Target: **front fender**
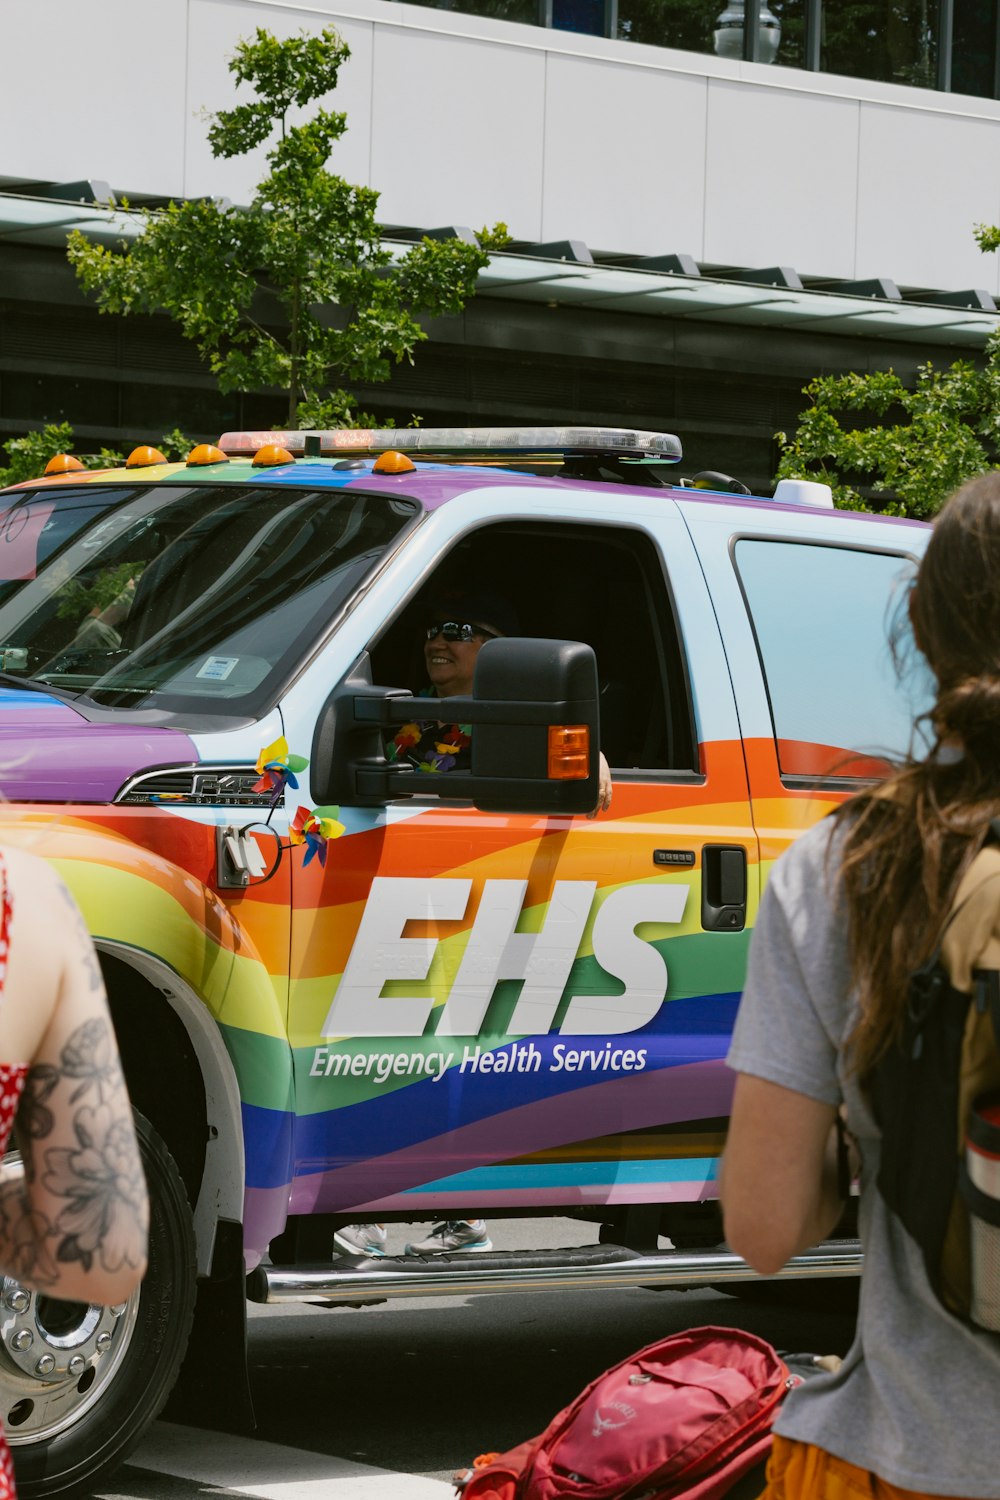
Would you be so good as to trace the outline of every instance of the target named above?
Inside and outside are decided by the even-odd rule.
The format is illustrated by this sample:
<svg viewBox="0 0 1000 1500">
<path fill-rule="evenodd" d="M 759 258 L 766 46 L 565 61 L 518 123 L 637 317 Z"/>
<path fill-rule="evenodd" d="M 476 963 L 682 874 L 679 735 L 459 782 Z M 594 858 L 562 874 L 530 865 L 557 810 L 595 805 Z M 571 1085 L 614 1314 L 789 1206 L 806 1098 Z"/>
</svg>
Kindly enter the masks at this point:
<svg viewBox="0 0 1000 1500">
<path fill-rule="evenodd" d="M 240 1090 L 233 1064 L 220 1032 L 197 994 L 163 962 L 152 955 L 122 944 L 100 941 L 97 949 L 119 959 L 161 994 L 182 1023 L 196 1057 L 205 1093 L 207 1134 L 204 1170 L 194 1212 L 198 1273 L 206 1276 L 212 1268 L 217 1226 L 220 1219 L 242 1223 L 245 1176 L 245 1161 Z"/>
<path fill-rule="evenodd" d="M 133 814 L 130 809 L 80 808 L 25 812 L 11 807 L 0 810 L 0 841 L 26 848 L 54 865 L 75 897 L 97 947 L 120 959 L 156 986 L 181 1018 L 201 1065 L 206 1087 L 217 1107 L 218 1140 L 209 1142 L 208 1158 L 214 1162 L 199 1195 L 199 1261 L 209 1256 L 214 1224 L 226 1204 L 226 1217 L 243 1220 L 243 1190 L 247 1182 L 243 1118 L 272 1121 L 255 1151 L 266 1145 L 269 1177 L 291 1178 L 292 1067 L 285 1024 L 288 960 L 286 903 L 258 903 L 238 892 L 229 906 L 203 877 L 215 873 L 215 826 L 169 812 Z M 154 846 L 178 849 L 187 867 L 174 862 Z M 257 945 L 258 935 L 266 947 L 267 963 Z"/>
</svg>

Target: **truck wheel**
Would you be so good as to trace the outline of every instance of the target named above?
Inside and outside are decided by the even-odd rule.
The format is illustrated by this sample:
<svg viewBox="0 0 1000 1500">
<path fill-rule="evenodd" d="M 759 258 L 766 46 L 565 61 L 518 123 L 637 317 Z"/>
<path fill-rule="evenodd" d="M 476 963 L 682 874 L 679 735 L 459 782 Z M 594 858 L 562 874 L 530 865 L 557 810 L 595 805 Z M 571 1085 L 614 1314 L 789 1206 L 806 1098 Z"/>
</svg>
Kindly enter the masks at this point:
<svg viewBox="0 0 1000 1500">
<path fill-rule="evenodd" d="M 190 1332 L 196 1289 L 195 1249 L 192 1216 L 182 1179 L 166 1145 L 149 1122 L 136 1112 L 135 1123 L 149 1190 L 151 1213 L 148 1269 L 141 1285 L 126 1302 L 110 1308 L 63 1301 L 28 1290 L 8 1276 L 0 1281 L 0 1413 L 14 1460 L 18 1494 L 23 1499 L 88 1493 L 123 1460 L 161 1408 L 179 1371 Z"/>
</svg>

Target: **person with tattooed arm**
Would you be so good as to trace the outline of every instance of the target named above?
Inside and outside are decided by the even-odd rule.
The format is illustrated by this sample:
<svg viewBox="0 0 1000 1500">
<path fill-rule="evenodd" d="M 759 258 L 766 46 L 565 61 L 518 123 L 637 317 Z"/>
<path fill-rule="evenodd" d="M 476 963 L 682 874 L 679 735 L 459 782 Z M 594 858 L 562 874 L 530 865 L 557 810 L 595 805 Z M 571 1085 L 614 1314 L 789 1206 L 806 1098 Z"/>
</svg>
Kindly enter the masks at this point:
<svg viewBox="0 0 1000 1500">
<path fill-rule="evenodd" d="M 149 1212 L 146 1185 L 118 1051 L 97 958 L 83 919 L 67 888 L 46 862 L 17 848 L 0 848 L 0 1272 L 39 1292 L 65 1300 L 112 1305 L 124 1302 L 138 1286 L 146 1269 Z M 0 1428 L 0 1500 L 14 1500 L 15 1484 L 10 1453 Z M 2 1161 L 14 1125 L 22 1163 Z"/>
<path fill-rule="evenodd" d="M 137 1288 L 146 1268 L 148 1212 L 146 1185 L 118 1051 L 97 958 L 81 915 L 65 885 L 46 862 L 19 849 L 0 848 L 0 1152 L 6 1148 L 12 1123 L 23 1162 L 0 1165 L 0 1270 L 30 1287 L 63 1299 L 112 1305 L 123 1301 Z"/>
</svg>

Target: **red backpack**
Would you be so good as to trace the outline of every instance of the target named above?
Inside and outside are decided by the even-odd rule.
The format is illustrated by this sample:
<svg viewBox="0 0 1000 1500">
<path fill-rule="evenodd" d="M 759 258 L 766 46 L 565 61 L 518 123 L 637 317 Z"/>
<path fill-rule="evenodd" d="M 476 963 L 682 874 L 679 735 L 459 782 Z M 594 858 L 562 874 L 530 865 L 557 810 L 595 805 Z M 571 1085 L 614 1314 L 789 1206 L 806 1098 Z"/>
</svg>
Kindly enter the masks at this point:
<svg viewBox="0 0 1000 1500">
<path fill-rule="evenodd" d="M 772 1421 L 787 1390 L 799 1382 L 769 1343 L 753 1335 L 730 1328 L 701 1327 L 653 1343 L 600 1375 L 535 1438 L 501 1455 L 486 1455 L 456 1481 L 463 1500 L 717 1500 L 768 1454 Z"/>
</svg>

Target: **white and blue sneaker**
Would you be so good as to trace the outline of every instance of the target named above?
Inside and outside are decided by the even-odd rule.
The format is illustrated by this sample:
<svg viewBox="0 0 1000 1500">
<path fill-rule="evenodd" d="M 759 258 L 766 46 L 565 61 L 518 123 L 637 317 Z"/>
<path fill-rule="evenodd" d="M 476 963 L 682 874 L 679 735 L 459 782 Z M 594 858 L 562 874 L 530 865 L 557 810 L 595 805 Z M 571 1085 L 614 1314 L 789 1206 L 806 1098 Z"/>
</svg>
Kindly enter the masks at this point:
<svg viewBox="0 0 1000 1500">
<path fill-rule="evenodd" d="M 382 1257 L 386 1255 L 387 1232 L 383 1225 L 375 1223 L 360 1223 L 342 1227 L 334 1233 L 334 1242 L 342 1251 L 350 1255 L 372 1257 Z"/>
<path fill-rule="evenodd" d="M 437 1224 L 424 1239 L 405 1245 L 405 1255 L 432 1256 L 452 1252 L 473 1252 L 488 1251 L 492 1249 L 492 1243 L 487 1234 L 485 1220 L 470 1221 L 447 1221 Z"/>
</svg>

